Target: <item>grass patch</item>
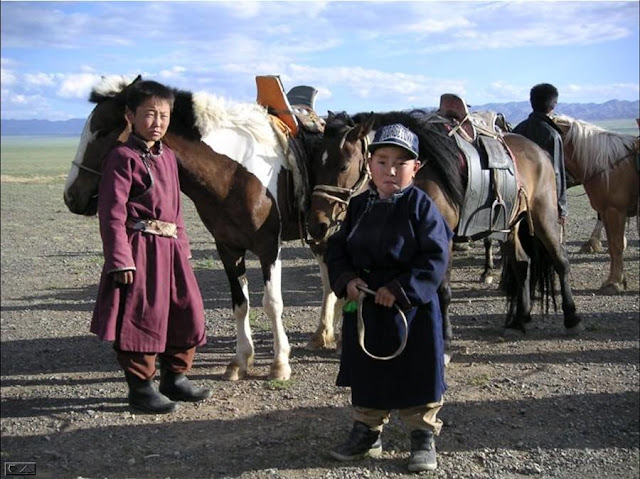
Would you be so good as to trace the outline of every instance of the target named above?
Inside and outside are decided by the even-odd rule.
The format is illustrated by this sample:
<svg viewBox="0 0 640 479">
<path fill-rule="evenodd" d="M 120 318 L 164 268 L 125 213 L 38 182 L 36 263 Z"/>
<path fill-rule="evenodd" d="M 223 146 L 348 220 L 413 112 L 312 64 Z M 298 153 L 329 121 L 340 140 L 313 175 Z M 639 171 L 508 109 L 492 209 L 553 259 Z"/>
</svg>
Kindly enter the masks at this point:
<svg viewBox="0 0 640 479">
<path fill-rule="evenodd" d="M 58 180 L 62 175 L 65 179 L 71 167 L 71 161 L 74 159 L 79 141 L 79 137 L 34 137 L 2 136 L 0 144 L 1 164 L 0 168 L 3 183 L 6 178 L 24 182 L 26 178 L 37 178 L 36 182 L 42 182 L 44 178 Z"/>
<path fill-rule="evenodd" d="M 265 388 L 269 390 L 286 390 L 292 387 L 293 383 L 293 380 L 279 380 L 273 379 L 265 382 Z"/>
<path fill-rule="evenodd" d="M 491 379 L 489 375 L 485 373 L 469 378 L 467 382 L 468 385 L 478 387 L 485 386 L 489 383 Z"/>
</svg>

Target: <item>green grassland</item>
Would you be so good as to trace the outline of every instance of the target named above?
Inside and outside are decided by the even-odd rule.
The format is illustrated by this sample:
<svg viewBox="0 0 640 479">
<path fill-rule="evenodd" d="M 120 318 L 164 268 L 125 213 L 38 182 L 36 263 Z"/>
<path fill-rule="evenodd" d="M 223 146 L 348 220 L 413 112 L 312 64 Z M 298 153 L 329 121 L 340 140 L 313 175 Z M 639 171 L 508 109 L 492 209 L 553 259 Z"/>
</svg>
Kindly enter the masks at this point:
<svg viewBox="0 0 640 479">
<path fill-rule="evenodd" d="M 68 172 L 79 142 L 79 137 L 50 137 L 2 136 L 0 143 L 0 151 L 1 155 L 0 168 L 4 181 L 19 179 L 39 178 L 39 180 L 62 181 Z M 593 122 L 601 127 L 622 133 L 634 135 L 638 135 L 638 128 L 634 119 L 622 119 Z"/>
<path fill-rule="evenodd" d="M 59 137 L 3 136 L 0 140 L 0 152 L 1 156 L 0 171 L 3 177 L 14 177 L 23 178 L 44 177 L 58 180 L 61 175 L 67 175 L 79 143 L 79 137 Z"/>
</svg>

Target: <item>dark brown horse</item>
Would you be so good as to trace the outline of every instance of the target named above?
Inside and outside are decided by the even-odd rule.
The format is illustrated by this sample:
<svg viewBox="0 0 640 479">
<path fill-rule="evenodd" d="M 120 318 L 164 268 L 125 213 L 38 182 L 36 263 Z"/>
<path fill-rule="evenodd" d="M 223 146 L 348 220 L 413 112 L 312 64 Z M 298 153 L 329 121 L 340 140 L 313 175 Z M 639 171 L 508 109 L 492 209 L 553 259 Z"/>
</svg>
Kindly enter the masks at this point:
<svg viewBox="0 0 640 479">
<path fill-rule="evenodd" d="M 291 371 L 289 363 L 290 346 L 282 324 L 281 262 L 280 255 L 282 241 L 301 238 L 300 211 L 305 209 L 297 181 L 306 181 L 306 177 L 295 179 L 296 170 L 265 109 L 255 103 L 234 103 L 208 94 L 177 91 L 169 130 L 163 140 L 174 152 L 179 161 L 181 189 L 194 203 L 201 220 L 213 236 L 230 285 L 233 312 L 237 325 L 236 355 L 226 369 L 225 378 L 235 380 L 245 376 L 254 359 L 254 350 L 249 319 L 249 297 L 245 261 L 246 251 L 252 251 L 259 258 L 264 282 L 263 308 L 270 320 L 274 337 L 274 357 L 269 377 L 277 379 L 289 379 Z M 106 79 L 93 89 L 90 100 L 96 104 L 86 123 L 77 153 L 65 187 L 64 200 L 71 211 L 80 214 L 95 214 L 96 200 L 90 193 L 97 190 L 103 159 L 116 143 L 126 138 L 130 131 L 124 116 L 127 89 L 131 82 L 121 77 Z M 307 137 L 309 152 L 321 137 Z M 297 204 L 285 192 L 296 191 Z M 333 306 L 322 310 L 333 312 Z"/>
<path fill-rule="evenodd" d="M 383 114 L 358 114 L 352 118 L 345 114 L 328 114 L 322 148 L 317 151 L 316 165 L 323 165 L 314 170 L 316 189 L 330 194 L 313 194 L 308 221 L 308 232 L 318 241 L 322 241 L 338 227 L 345 212 L 348 201 L 362 180 L 366 166 L 366 150 L 367 138 L 374 129 L 387 124 L 402 123 L 419 136 L 422 166 L 415 179 L 415 184 L 429 194 L 452 229 L 456 231 L 464 195 L 464 168 L 460 151 L 440 120 L 434 121 L 434 115 L 418 110 L 411 112 L 394 112 Z M 550 300 L 555 304 L 555 272 L 559 275 L 565 326 L 568 333 L 582 330 L 581 318 L 577 315 L 569 281 L 569 263 L 561 242 L 557 213 L 554 172 L 551 164 L 544 152 L 534 143 L 520 135 L 504 134 L 504 141 L 513 155 L 518 176 L 519 187 L 517 208 L 510 224 L 510 232 L 503 248 L 503 284 L 509 303 L 505 331 L 525 331 L 525 324 L 531 320 L 532 300 L 539 293 L 539 299 L 548 309 Z M 450 342 L 452 333 L 447 309 L 451 299 L 450 280 L 451 264 L 439 292 L 443 313 L 445 341 Z"/>
<path fill-rule="evenodd" d="M 628 217 L 637 216 L 638 212 L 640 176 L 635 162 L 640 154 L 640 140 L 636 137 L 605 130 L 595 125 L 565 116 L 558 115 L 552 119 L 563 132 L 565 167 L 568 173 L 583 185 L 592 206 L 598 213 L 606 231 L 609 248 L 610 264 L 609 276 L 601 286 L 601 291 L 607 293 L 617 293 L 626 288 L 626 280 L 623 267 L 623 253 L 625 246 L 624 228 Z"/>
</svg>

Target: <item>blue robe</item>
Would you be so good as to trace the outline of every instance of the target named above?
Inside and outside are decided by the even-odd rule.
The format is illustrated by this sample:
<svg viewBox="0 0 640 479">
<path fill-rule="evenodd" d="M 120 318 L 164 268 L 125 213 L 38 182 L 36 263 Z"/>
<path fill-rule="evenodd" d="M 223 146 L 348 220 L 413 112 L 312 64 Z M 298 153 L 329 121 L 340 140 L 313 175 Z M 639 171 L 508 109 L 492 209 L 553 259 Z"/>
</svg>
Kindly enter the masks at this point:
<svg viewBox="0 0 640 479">
<path fill-rule="evenodd" d="M 440 400 L 446 388 L 444 377 L 444 349 L 441 314 L 437 291 L 446 273 L 449 255 L 449 242 L 453 234 L 432 200 L 426 193 L 414 186 L 410 186 L 387 200 L 380 199 L 374 188 L 353 198 L 350 202 L 344 222 L 339 230 L 329 241 L 326 258 L 332 290 L 340 297 L 345 297 L 347 283 L 357 277 L 362 278 L 373 291 L 385 285 L 396 295 L 396 302 L 405 313 L 409 326 L 408 343 L 400 356 L 387 361 L 373 359 L 366 355 L 358 345 L 356 312 L 343 312 L 343 342 L 337 385 L 352 387 L 352 405 L 385 410 L 398 409 L 422 405 Z M 377 356 L 391 355 L 398 347 L 403 333 L 400 316 L 396 309 L 375 305 L 373 296 L 367 295 L 362 308 L 366 330 L 365 345 L 368 351 Z"/>
</svg>

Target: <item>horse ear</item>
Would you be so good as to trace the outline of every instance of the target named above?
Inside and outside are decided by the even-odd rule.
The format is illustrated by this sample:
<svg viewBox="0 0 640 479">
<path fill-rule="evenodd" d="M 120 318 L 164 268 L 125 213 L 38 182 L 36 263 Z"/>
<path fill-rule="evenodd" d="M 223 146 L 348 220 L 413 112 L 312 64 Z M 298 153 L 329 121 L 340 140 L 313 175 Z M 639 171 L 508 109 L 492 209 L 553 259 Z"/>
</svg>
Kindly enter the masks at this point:
<svg viewBox="0 0 640 479">
<path fill-rule="evenodd" d="M 327 122 L 336 116 L 336 114 L 332 111 L 328 110 L 327 118 Z"/>
<path fill-rule="evenodd" d="M 137 74 L 139 75 L 132 81 L 131 85 L 135 84 L 136 83 L 141 80 L 142 80 L 142 78 L 141 74 Z"/>
<path fill-rule="evenodd" d="M 374 127 L 375 123 L 375 116 L 374 112 L 371 112 L 367 119 L 362 123 L 362 130 L 365 134 L 363 136 L 368 134 Z"/>
</svg>

